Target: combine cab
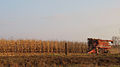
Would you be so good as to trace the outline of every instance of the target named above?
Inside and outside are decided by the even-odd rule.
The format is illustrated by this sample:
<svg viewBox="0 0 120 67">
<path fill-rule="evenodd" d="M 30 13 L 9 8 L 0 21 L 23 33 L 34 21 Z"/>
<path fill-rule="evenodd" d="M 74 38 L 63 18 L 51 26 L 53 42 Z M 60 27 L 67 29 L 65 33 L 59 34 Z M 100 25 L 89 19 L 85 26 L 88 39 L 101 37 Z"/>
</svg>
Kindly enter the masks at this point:
<svg viewBox="0 0 120 67">
<path fill-rule="evenodd" d="M 100 54 L 109 53 L 109 49 L 111 49 L 111 44 L 114 42 L 111 40 L 104 40 L 98 39 L 88 38 L 88 48 L 89 52 L 87 53 L 92 54 L 93 53 Z"/>
</svg>

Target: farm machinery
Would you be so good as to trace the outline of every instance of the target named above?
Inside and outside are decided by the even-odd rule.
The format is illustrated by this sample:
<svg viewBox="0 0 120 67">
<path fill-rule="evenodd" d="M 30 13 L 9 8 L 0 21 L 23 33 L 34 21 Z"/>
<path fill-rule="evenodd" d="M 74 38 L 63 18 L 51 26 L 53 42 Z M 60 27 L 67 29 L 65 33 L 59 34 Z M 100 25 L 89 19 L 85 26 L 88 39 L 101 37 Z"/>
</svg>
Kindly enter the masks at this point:
<svg viewBox="0 0 120 67">
<path fill-rule="evenodd" d="M 111 44 L 114 42 L 111 40 L 106 40 L 98 39 L 88 38 L 88 51 L 89 49 L 88 53 L 91 54 L 99 54 L 110 53 L 109 49 L 111 49 Z"/>
</svg>

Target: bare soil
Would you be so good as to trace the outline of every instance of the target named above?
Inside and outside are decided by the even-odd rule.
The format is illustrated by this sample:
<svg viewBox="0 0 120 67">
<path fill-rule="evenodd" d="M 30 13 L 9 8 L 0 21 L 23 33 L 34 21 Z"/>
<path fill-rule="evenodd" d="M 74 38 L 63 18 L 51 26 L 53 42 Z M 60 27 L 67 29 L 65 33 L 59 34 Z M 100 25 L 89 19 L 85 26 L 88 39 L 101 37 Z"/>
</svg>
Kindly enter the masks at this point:
<svg viewBox="0 0 120 67">
<path fill-rule="evenodd" d="M 103 56 L 44 56 L 46 55 L 40 56 L 16 56 L 12 57 L 14 56 L 10 57 L 0 57 L 0 67 L 59 67 L 57 66 L 69 67 L 69 65 L 75 65 L 80 64 L 78 65 L 83 65 L 83 67 L 93 67 L 94 64 L 95 67 L 99 66 L 97 67 L 102 66 L 106 66 L 106 67 L 114 65 L 120 65 L 120 57 L 116 54 L 117 55 Z"/>
</svg>

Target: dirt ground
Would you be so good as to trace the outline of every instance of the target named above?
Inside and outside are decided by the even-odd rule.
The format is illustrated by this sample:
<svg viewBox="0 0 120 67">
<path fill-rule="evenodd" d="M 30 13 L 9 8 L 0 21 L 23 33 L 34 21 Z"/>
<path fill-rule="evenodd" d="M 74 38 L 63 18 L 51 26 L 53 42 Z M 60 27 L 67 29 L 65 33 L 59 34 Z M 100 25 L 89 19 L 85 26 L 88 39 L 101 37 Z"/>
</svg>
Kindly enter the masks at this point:
<svg viewBox="0 0 120 67">
<path fill-rule="evenodd" d="M 44 56 L 22 56 L 6 57 L 0 57 L 0 67 L 81 67 L 79 66 L 84 67 L 109 67 L 115 65 L 117 66 L 120 65 L 120 57 L 117 53 L 116 55 L 112 55 L 106 56 L 107 55 L 97 56 L 94 55 L 90 56 L 49 56 L 51 55 L 47 56 L 43 55 Z"/>
</svg>

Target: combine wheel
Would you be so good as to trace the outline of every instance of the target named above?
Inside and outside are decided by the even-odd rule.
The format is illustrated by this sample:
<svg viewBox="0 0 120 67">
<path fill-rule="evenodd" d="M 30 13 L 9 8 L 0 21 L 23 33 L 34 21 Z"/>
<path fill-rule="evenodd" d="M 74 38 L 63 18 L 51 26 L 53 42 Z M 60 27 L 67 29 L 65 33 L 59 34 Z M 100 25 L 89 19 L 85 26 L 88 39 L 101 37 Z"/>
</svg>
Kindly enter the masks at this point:
<svg viewBox="0 0 120 67">
<path fill-rule="evenodd" d="M 104 49 L 99 48 L 98 51 L 99 54 L 104 54 Z"/>
<path fill-rule="evenodd" d="M 109 50 L 105 50 L 104 53 L 108 53 L 107 54 L 111 52 Z"/>
</svg>

